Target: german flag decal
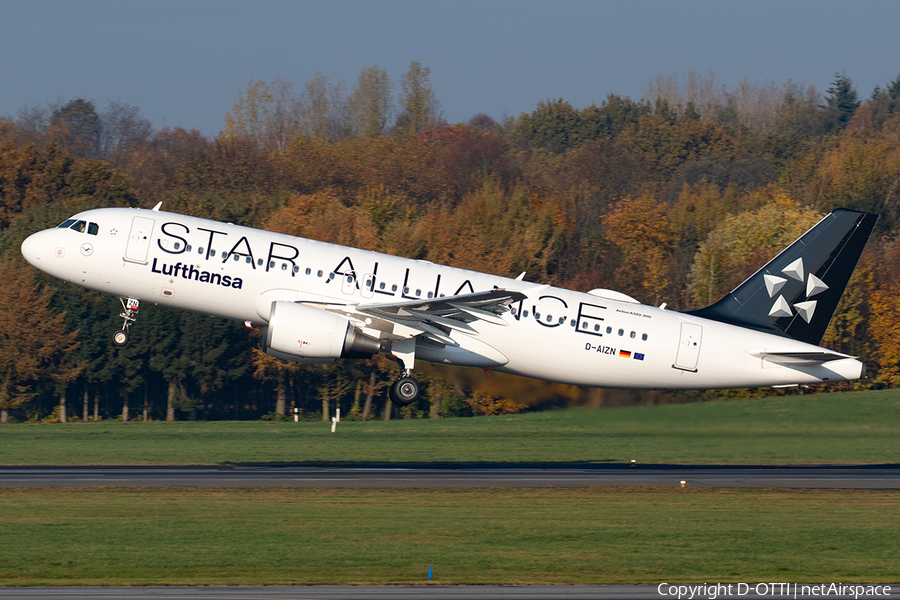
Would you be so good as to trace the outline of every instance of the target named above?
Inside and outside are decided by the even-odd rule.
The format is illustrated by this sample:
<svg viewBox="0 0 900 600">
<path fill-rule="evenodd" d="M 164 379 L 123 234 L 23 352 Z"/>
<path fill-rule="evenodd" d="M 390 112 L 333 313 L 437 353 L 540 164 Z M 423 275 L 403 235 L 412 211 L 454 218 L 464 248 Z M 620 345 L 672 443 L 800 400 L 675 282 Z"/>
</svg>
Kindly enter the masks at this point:
<svg viewBox="0 0 900 600">
<path fill-rule="evenodd" d="M 620 350 L 619 353 L 619 357 L 630 358 L 631 356 L 631 352 L 626 350 Z"/>
</svg>

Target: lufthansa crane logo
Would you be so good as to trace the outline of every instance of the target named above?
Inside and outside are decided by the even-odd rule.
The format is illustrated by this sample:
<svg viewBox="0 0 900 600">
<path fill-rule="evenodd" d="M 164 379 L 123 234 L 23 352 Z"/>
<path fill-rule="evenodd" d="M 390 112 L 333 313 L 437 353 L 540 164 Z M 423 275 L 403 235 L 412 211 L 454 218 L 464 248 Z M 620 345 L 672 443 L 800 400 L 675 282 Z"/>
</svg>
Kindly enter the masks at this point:
<svg viewBox="0 0 900 600">
<path fill-rule="evenodd" d="M 93 252 L 93 246 L 89 243 L 85 243 L 81 245 L 80 249 L 81 253 L 85 256 L 90 256 Z"/>
</svg>

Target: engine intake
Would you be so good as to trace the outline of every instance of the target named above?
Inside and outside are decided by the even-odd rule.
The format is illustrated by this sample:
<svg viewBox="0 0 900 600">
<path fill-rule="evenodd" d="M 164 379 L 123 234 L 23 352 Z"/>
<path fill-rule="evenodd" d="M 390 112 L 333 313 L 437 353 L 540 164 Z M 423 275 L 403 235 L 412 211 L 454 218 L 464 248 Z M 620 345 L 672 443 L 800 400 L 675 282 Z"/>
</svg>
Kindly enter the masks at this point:
<svg viewBox="0 0 900 600">
<path fill-rule="evenodd" d="M 297 362 L 328 362 L 336 358 L 367 358 L 380 351 L 380 341 L 364 334 L 354 327 L 346 317 L 302 304 L 284 301 L 272 302 L 268 324 L 265 329 L 263 339 L 263 351 L 272 356 Z"/>
</svg>

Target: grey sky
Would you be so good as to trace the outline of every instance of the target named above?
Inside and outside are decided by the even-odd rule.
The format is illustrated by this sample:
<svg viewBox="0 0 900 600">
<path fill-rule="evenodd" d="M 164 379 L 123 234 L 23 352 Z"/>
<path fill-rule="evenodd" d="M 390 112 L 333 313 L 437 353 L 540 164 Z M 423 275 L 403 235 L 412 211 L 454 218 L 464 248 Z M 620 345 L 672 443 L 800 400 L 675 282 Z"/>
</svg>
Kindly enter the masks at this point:
<svg viewBox="0 0 900 600">
<path fill-rule="evenodd" d="M 356 2 L 193 0 L 170 1 L 100 0 L 62 1 L 4 0 L 0 5 L 0 115 L 12 116 L 21 107 L 80 97 L 96 101 L 99 109 L 115 98 L 138 107 L 157 126 L 197 128 L 209 136 L 218 133 L 237 93 L 256 80 L 270 81 L 279 75 L 299 87 L 318 72 L 352 87 L 362 67 L 377 65 L 386 70 L 395 84 L 413 59 L 431 68 L 431 80 L 448 122 L 464 121 L 481 112 L 497 118 L 533 110 L 539 101 L 562 97 L 578 107 L 601 102 L 609 92 L 640 99 L 650 79 L 662 74 L 685 75 L 689 69 L 714 73 L 718 82 L 732 86 L 743 80 L 782 83 L 790 79 L 816 85 L 823 93 L 839 70 L 850 76 L 862 97 L 900 75 L 900 2 L 892 1 L 631 1 L 613 2 L 508 0 L 419 2 L 405 0 Z"/>
</svg>

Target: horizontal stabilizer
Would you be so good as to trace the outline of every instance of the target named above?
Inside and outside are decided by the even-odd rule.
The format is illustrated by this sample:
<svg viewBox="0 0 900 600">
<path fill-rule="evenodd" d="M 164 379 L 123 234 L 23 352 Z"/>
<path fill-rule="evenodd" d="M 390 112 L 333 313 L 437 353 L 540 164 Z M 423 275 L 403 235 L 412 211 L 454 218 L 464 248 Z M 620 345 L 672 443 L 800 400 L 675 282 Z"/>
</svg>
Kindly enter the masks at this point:
<svg viewBox="0 0 900 600">
<path fill-rule="evenodd" d="M 754 354 L 765 361 L 785 366 L 818 366 L 830 361 L 846 359 L 855 357 L 843 354 L 830 352 L 760 352 Z"/>
</svg>

